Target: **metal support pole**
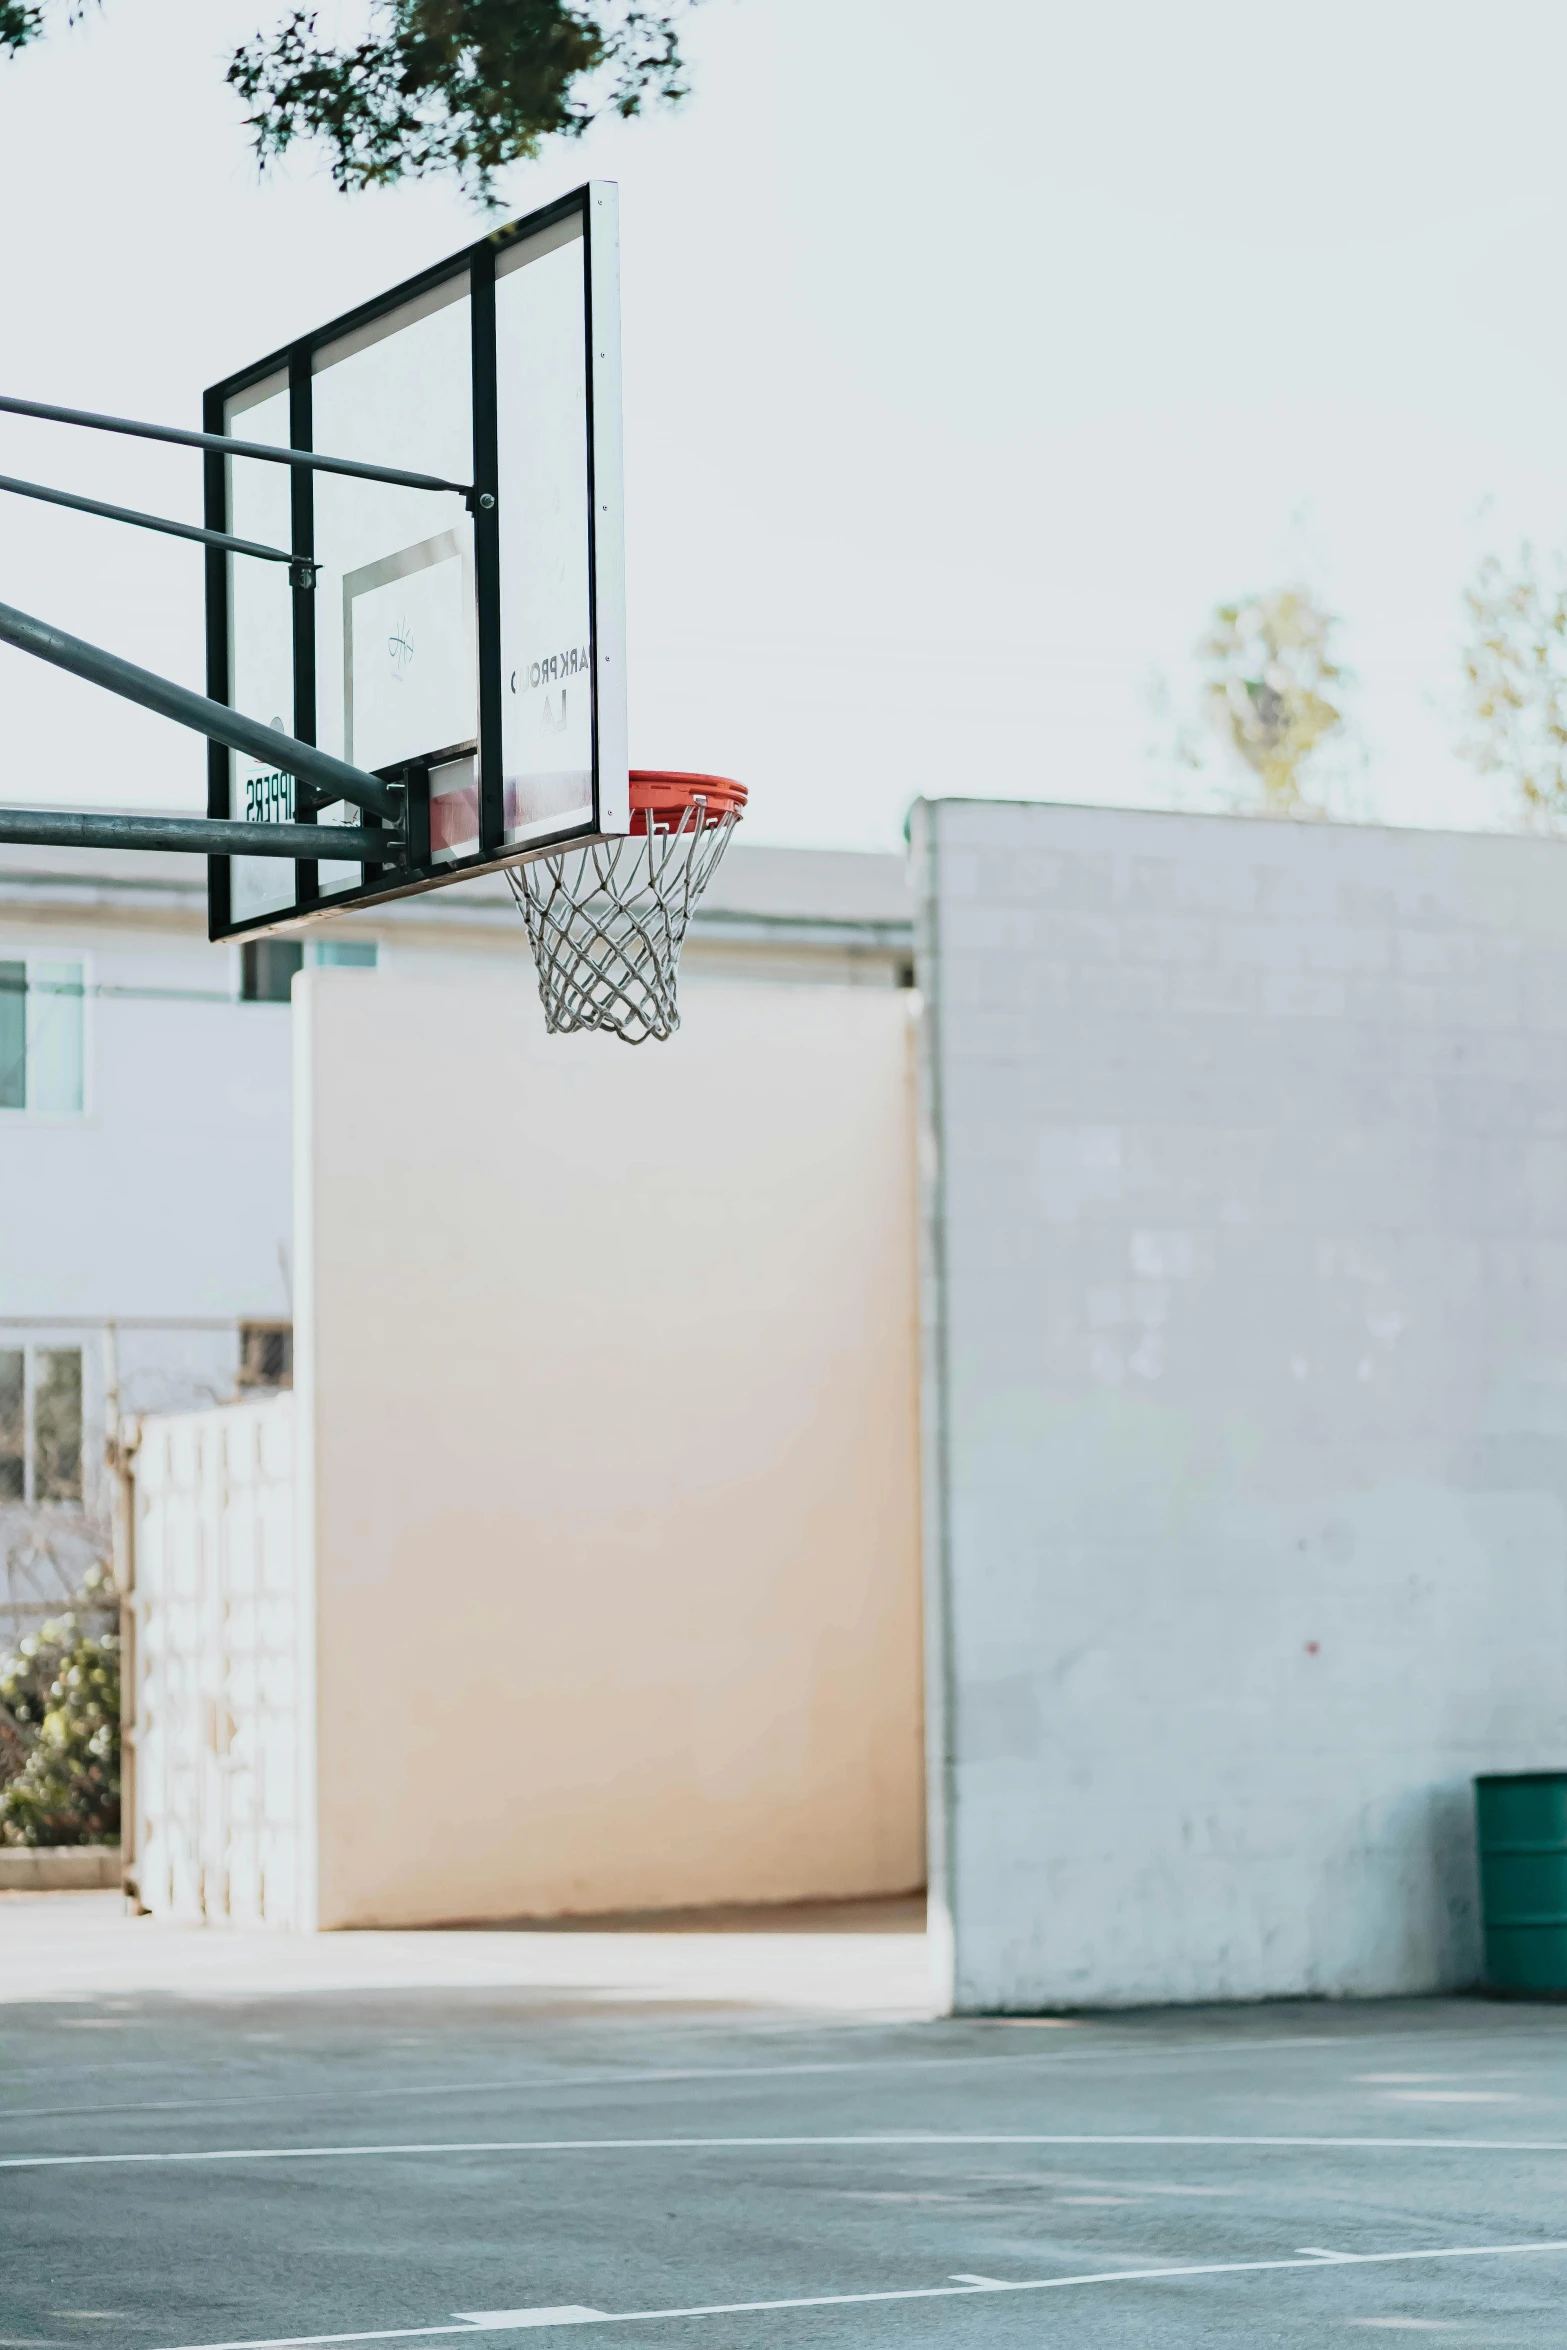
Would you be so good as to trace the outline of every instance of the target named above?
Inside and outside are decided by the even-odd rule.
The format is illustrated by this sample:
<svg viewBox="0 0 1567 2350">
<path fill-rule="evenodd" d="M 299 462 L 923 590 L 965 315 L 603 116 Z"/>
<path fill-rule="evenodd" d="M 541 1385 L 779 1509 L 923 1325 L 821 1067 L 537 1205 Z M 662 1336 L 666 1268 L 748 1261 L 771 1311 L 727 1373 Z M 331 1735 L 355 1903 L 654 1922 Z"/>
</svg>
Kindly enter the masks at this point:
<svg viewBox="0 0 1567 2350">
<path fill-rule="evenodd" d="M 344 800 L 395 823 L 402 815 L 401 796 L 376 777 L 297 739 L 137 666 L 9 606 L 0 603 L 0 640 L 151 710 L 258 761 L 313 785 L 324 802 Z"/>
<path fill-rule="evenodd" d="M 455 483 L 441 477 L 300 450 L 143 422 L 0 395 L 0 412 L 179 445 L 428 491 L 452 493 L 471 501 L 474 485 Z"/>
<path fill-rule="evenodd" d="M 0 475 L 0 491 L 47 502 L 68 509 L 218 548 L 222 550 L 295 567 L 301 562 L 288 550 L 115 505 L 18 478 Z M 312 578 L 317 566 L 312 563 L 306 566 Z"/>
<path fill-rule="evenodd" d="M 271 823 L 106 813 L 0 808 L 0 842 L 79 849 L 94 848 L 174 852 L 206 855 L 256 855 L 300 860 L 333 859 L 382 865 L 402 862 L 403 844 L 399 836 L 365 827 Z"/>
</svg>

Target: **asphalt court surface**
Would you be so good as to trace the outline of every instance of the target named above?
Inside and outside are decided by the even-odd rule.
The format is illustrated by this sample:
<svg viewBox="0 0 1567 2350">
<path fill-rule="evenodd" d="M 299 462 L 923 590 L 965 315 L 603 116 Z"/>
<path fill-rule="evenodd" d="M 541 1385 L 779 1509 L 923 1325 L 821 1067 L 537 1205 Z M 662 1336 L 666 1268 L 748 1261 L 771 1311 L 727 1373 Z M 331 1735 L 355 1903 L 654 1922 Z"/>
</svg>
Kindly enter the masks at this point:
<svg viewBox="0 0 1567 2350">
<path fill-rule="evenodd" d="M 514 2338 L 596 2325 L 603 2339 L 701 2350 L 855 2350 L 1302 2344 L 1429 2332 L 1462 2343 L 1561 2345 L 1567 2338 L 1567 2010 L 1466 2000 L 1175 2011 L 1041 2023 L 805 2016 L 710 2000 L 648 2006 L 577 1994 L 561 1986 L 361 1989 L 204 1999 L 143 1989 L 0 2005 L 0 2345 L 111 2344 L 153 2350 L 283 2341 Z"/>
</svg>

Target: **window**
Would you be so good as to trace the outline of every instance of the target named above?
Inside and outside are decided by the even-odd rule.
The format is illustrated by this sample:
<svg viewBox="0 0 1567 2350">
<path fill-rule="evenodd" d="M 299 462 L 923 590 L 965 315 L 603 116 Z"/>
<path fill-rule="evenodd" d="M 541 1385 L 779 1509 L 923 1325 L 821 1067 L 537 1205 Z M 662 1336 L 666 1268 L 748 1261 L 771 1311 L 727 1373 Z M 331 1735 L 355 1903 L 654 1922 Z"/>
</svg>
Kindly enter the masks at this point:
<svg viewBox="0 0 1567 2350">
<path fill-rule="evenodd" d="M 318 967 L 346 967 L 372 969 L 377 967 L 378 947 L 376 942 L 350 939 L 334 939 L 314 942 L 311 951 L 311 963 Z"/>
<path fill-rule="evenodd" d="M 292 1325 L 280 1323 L 249 1323 L 240 1326 L 240 1364 L 238 1383 L 242 1388 L 290 1388 L 292 1384 Z"/>
<path fill-rule="evenodd" d="M 24 1501 L 26 1497 L 26 1474 L 27 1456 L 26 1433 L 25 1357 L 21 1349 L 0 1350 L 0 1501 Z"/>
<path fill-rule="evenodd" d="M 245 943 L 242 948 L 242 974 L 241 999 L 247 1002 L 289 1002 L 292 978 L 303 966 L 303 948 L 298 942 L 286 939 L 264 939 Z"/>
<path fill-rule="evenodd" d="M 0 961 L 0 1108 L 26 1108 L 26 1042 L 27 970 L 25 962 L 17 960 Z"/>
<path fill-rule="evenodd" d="M 84 1095 L 84 967 L 81 962 L 29 957 L 0 957 L 0 1108 L 55 1115 L 81 1113 Z"/>
<path fill-rule="evenodd" d="M 0 1349 L 0 1502 L 79 1503 L 83 1493 L 82 1356 L 80 1348 Z"/>
<path fill-rule="evenodd" d="M 305 946 L 290 939 L 265 939 L 242 945 L 242 1000 L 249 1002 L 289 1002 L 292 979 L 307 961 Z M 336 938 L 311 942 L 307 956 L 312 967 L 377 968 L 379 945 L 373 940 Z"/>
<path fill-rule="evenodd" d="M 33 1388 L 33 1500 L 38 1501 L 79 1501 L 82 1496 L 82 1359 L 80 1349 L 35 1350 Z"/>
</svg>

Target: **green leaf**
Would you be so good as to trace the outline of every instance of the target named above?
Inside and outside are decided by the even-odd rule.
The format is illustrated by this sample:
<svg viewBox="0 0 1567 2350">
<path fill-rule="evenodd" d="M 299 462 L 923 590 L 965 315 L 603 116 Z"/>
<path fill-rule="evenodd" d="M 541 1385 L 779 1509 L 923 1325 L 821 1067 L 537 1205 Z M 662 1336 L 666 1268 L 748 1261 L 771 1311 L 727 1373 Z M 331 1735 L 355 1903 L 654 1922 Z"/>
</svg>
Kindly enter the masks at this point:
<svg viewBox="0 0 1567 2350">
<path fill-rule="evenodd" d="M 298 8 L 271 37 L 258 36 L 233 54 L 226 76 L 249 110 L 248 121 L 262 166 L 300 142 L 318 142 L 328 154 L 333 181 L 345 192 L 450 171 L 480 200 L 490 201 L 496 174 L 507 165 L 535 157 L 547 136 L 577 136 L 601 113 L 636 114 L 647 98 L 676 99 L 685 91 L 672 9 L 608 0 L 573 7 L 567 0 L 372 0 L 371 29 L 358 44 L 339 48 L 321 39 L 316 11 Z"/>
</svg>

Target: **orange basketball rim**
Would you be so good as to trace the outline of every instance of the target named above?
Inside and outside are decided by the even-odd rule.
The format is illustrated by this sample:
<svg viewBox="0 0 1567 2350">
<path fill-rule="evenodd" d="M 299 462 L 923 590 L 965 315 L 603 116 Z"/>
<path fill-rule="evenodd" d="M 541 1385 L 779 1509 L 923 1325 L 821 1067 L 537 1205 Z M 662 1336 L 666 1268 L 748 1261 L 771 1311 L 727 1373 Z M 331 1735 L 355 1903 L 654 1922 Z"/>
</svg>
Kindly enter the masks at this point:
<svg viewBox="0 0 1567 2350">
<path fill-rule="evenodd" d="M 729 815 L 739 818 L 747 801 L 746 786 L 732 779 L 693 772 L 634 769 L 630 769 L 631 834 L 680 830 L 689 810 L 698 811 L 689 829 L 700 830 L 716 825 Z"/>
</svg>

